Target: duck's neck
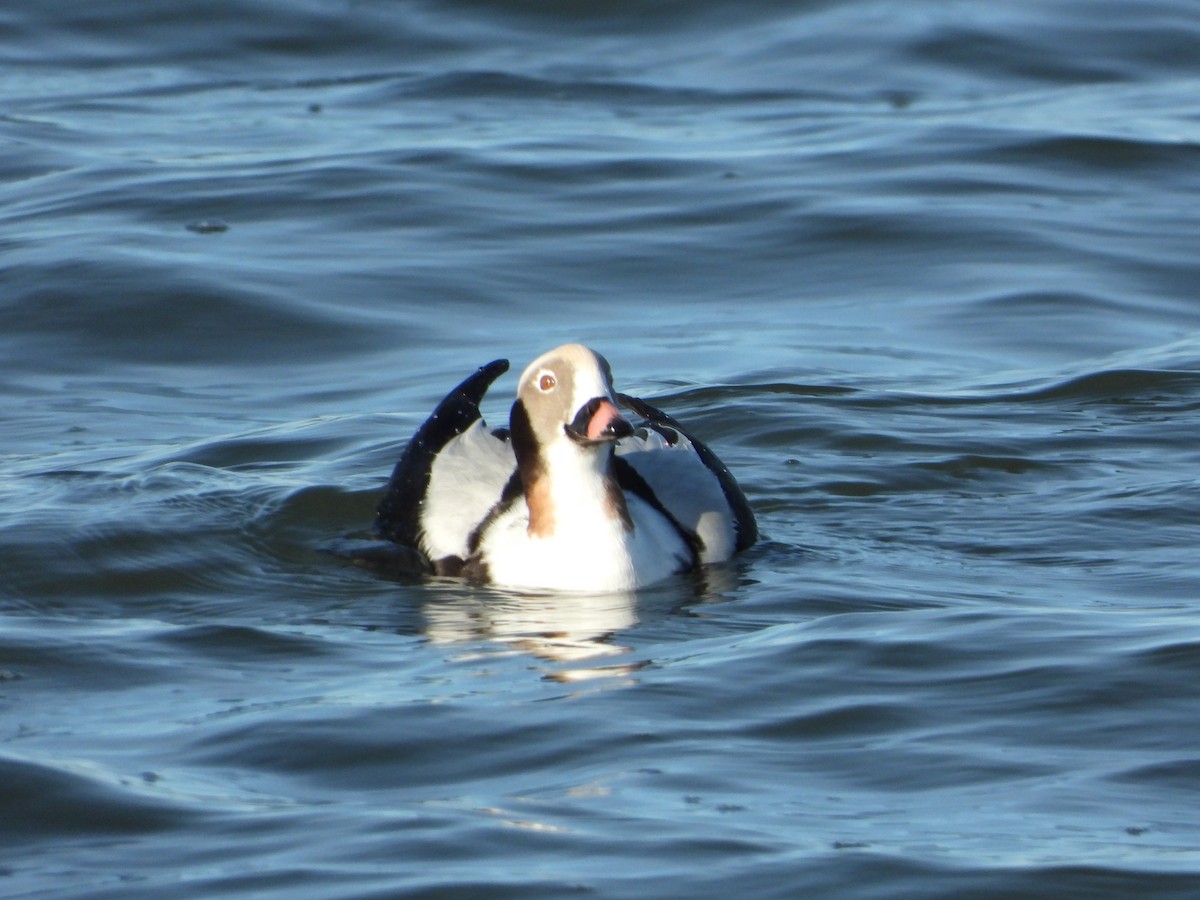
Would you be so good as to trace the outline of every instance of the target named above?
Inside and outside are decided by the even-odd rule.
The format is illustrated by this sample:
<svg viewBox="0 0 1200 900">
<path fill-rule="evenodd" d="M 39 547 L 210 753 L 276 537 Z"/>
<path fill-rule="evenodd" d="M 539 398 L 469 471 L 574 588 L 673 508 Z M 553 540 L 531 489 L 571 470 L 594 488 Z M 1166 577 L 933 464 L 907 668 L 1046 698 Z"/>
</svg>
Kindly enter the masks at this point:
<svg viewBox="0 0 1200 900">
<path fill-rule="evenodd" d="M 523 404 L 518 400 L 514 405 L 510 421 L 511 431 L 518 472 L 529 514 L 528 532 L 532 537 L 549 538 L 559 533 L 595 529 L 609 523 L 618 523 L 626 531 L 632 531 L 633 525 L 624 495 L 614 475 L 613 447 L 609 445 L 581 447 L 564 436 L 542 445 L 535 437 Z"/>
<path fill-rule="evenodd" d="M 632 530 L 632 523 L 624 495 L 614 475 L 611 447 L 584 448 L 562 441 L 540 453 L 538 464 L 522 468 L 521 472 L 529 514 L 528 530 L 531 536 L 547 538 L 566 530 L 594 528 L 599 524 L 618 523 L 625 531 Z"/>
</svg>

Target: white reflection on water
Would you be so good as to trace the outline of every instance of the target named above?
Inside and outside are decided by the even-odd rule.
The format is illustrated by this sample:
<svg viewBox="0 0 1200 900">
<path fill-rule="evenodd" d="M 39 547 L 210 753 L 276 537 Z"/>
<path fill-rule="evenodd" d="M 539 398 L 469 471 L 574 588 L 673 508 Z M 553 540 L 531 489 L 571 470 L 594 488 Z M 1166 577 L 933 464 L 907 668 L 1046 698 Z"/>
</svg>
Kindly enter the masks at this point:
<svg viewBox="0 0 1200 900">
<path fill-rule="evenodd" d="M 519 651 L 553 662 L 583 662 L 629 654 L 630 648 L 615 641 L 615 636 L 637 624 L 636 593 L 566 595 L 480 591 L 476 594 L 462 594 L 426 604 L 422 608 L 425 635 L 432 641 L 441 644 L 465 643 L 483 640 L 498 642 Z"/>
<path fill-rule="evenodd" d="M 640 623 L 643 615 L 653 616 L 723 599 L 723 593 L 733 588 L 737 580 L 735 568 L 723 564 L 680 577 L 649 591 L 593 594 L 511 592 L 489 589 L 443 594 L 421 606 L 424 635 L 435 644 L 466 644 L 488 641 L 551 663 L 591 664 L 631 655 L 635 649 L 621 637 Z M 549 672 L 545 677 L 560 681 L 578 681 L 631 674 L 649 664 L 649 658 Z"/>
</svg>

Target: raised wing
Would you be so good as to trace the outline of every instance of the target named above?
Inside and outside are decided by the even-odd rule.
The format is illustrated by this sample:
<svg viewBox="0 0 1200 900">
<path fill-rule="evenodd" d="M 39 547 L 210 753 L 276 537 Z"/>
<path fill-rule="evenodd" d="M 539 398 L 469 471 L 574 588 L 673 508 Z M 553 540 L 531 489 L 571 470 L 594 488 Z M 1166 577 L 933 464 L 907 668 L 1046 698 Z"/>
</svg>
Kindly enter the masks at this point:
<svg viewBox="0 0 1200 900">
<path fill-rule="evenodd" d="M 377 533 L 385 539 L 420 550 L 433 560 L 437 559 L 423 541 L 426 521 L 430 518 L 427 500 L 436 461 L 451 442 L 459 438 L 478 422 L 482 423 L 479 404 L 493 382 L 509 368 L 508 360 L 499 359 L 482 366 L 447 395 L 410 440 L 394 469 L 385 495 L 378 508 L 375 526 Z M 505 443 L 496 438 L 491 438 L 498 443 Z"/>
</svg>

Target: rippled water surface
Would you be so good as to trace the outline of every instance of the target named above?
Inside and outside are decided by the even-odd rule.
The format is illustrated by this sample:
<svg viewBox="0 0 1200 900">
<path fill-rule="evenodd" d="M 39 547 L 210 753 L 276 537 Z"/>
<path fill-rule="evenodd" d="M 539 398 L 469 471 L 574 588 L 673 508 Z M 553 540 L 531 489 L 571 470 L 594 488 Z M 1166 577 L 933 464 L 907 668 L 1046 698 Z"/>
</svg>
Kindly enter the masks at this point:
<svg viewBox="0 0 1200 900">
<path fill-rule="evenodd" d="M 1100 897 L 1195 897 L 1200 879 L 1200 626 L 1197 614 L 1200 430 L 1200 116 L 1200 10 L 1193 2 L 1015 2 L 583 3 L 53 0 L 6 4 L 0 18 L 0 894 L 15 897 Z M 739 477 L 765 538 L 735 563 L 627 596 L 542 597 L 386 578 L 351 563 L 400 447 L 444 392 L 480 363 L 505 355 L 516 367 L 563 340 L 585 340 L 610 358 L 621 390 L 654 398 L 713 445 Z M 485 406 L 502 423 L 515 380 L 507 376 Z"/>
</svg>

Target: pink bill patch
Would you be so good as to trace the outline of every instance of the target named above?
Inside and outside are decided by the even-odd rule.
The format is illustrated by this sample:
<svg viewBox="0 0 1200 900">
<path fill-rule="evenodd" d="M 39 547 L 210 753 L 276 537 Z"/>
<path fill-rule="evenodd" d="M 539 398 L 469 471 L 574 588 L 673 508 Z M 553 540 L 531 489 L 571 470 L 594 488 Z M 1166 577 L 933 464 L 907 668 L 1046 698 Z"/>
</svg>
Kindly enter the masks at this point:
<svg viewBox="0 0 1200 900">
<path fill-rule="evenodd" d="M 604 399 L 599 405 L 588 423 L 587 436 L 589 440 L 599 440 L 610 428 L 615 421 L 622 420 L 620 414 L 614 404 Z"/>
</svg>

